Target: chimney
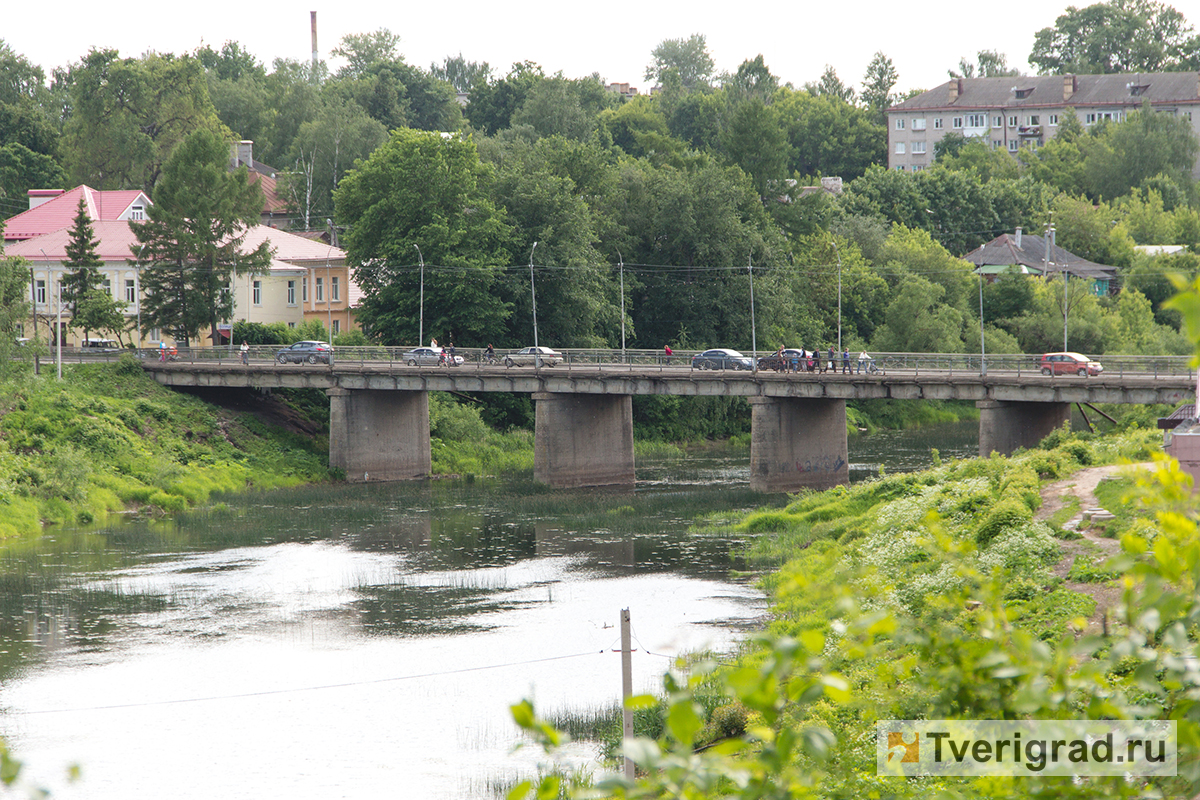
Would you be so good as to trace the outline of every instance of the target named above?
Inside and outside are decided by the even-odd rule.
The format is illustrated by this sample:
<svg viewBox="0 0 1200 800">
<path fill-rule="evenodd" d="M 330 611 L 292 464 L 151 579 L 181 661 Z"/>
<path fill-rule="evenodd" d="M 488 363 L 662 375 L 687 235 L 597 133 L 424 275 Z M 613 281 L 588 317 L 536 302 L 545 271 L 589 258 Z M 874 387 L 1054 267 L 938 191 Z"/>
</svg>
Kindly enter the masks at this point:
<svg viewBox="0 0 1200 800">
<path fill-rule="evenodd" d="M 1015 227 L 1015 245 L 1018 250 L 1022 248 L 1022 227 Z"/>
<path fill-rule="evenodd" d="M 1064 102 L 1068 101 L 1077 90 L 1077 79 L 1075 75 L 1069 75 L 1063 75 L 1063 85 L 1062 89 Z"/>
<path fill-rule="evenodd" d="M 314 70 L 314 75 L 318 66 L 319 58 L 317 40 L 317 13 L 315 10 L 310 12 L 311 32 L 312 62 L 312 66 Z"/>
<path fill-rule="evenodd" d="M 959 79 L 953 79 L 949 82 L 948 87 L 949 92 L 948 95 L 949 103 L 954 103 L 962 93 L 963 89 L 963 81 L 960 77 Z"/>
</svg>

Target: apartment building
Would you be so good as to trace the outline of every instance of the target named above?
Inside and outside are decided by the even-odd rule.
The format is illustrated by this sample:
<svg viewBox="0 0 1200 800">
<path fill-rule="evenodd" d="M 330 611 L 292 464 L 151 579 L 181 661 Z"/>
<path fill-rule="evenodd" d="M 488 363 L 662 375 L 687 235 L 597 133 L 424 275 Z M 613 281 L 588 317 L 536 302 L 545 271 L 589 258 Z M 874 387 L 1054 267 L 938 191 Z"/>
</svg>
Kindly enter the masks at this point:
<svg viewBox="0 0 1200 800">
<path fill-rule="evenodd" d="M 991 147 L 1015 154 L 1022 148 L 1037 148 L 1055 136 L 1065 113 L 1074 113 L 1085 128 L 1105 119 L 1120 121 L 1148 101 L 1156 112 L 1183 117 L 1200 137 L 1200 74 L 1195 72 L 1094 75 L 1067 75 L 953 79 L 933 90 L 916 95 L 888 110 L 888 168 L 920 172 L 934 161 L 934 145 L 950 132 L 986 141 Z M 1192 171 L 1193 178 L 1200 179 L 1200 159 Z"/>
</svg>

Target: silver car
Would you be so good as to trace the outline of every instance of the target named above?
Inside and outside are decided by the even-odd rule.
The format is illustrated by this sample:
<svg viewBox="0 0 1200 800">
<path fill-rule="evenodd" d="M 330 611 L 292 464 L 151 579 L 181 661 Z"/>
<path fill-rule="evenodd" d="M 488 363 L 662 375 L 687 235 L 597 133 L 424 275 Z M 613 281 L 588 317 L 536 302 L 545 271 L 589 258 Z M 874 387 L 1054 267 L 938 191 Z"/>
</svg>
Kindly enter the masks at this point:
<svg viewBox="0 0 1200 800">
<path fill-rule="evenodd" d="M 457 366 L 464 363 L 463 357 L 456 355 L 452 356 L 439 349 L 428 347 L 417 347 L 403 354 L 401 360 L 409 366 L 436 366 L 444 363 L 448 365 Z"/>
<path fill-rule="evenodd" d="M 534 347 L 530 346 L 509 354 L 505 357 L 504 362 L 507 367 L 528 365 L 541 366 L 555 366 L 563 360 L 563 354 L 543 346 Z"/>
</svg>

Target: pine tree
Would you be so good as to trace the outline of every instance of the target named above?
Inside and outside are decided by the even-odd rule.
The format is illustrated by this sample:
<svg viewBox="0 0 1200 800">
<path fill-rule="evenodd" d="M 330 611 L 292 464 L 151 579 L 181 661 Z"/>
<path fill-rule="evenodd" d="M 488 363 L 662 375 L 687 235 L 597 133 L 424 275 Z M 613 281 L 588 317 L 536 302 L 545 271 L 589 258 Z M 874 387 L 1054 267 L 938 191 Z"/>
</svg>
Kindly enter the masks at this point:
<svg viewBox="0 0 1200 800">
<path fill-rule="evenodd" d="M 240 252 L 249 226 L 257 222 L 263 205 L 260 187 L 249 182 L 245 167 L 233 172 L 227 171 L 228 143 L 209 130 L 200 129 L 187 136 L 172 154 L 164 168 L 145 222 L 133 228 L 142 253 L 144 302 L 142 312 L 144 324 L 171 332 L 175 340 L 186 346 L 205 327 L 209 327 L 215 340 L 218 321 L 231 319 L 234 301 L 229 290 L 232 275 L 263 272 L 269 267 L 271 252 L 266 242 L 250 253 Z"/>
<path fill-rule="evenodd" d="M 105 264 L 96 251 L 99 241 L 95 237 L 91 219 L 87 212 L 85 201 L 81 195 L 77 208 L 77 212 L 70 230 L 64 265 L 69 271 L 64 274 L 62 281 L 62 301 L 70 307 L 72 316 L 71 326 L 83 329 L 86 339 L 94 324 L 92 320 L 94 315 L 80 313 L 86 303 L 93 307 L 101 305 L 102 298 L 92 297 L 95 293 L 108 294 L 102 290 L 102 276 L 99 270 Z"/>
</svg>

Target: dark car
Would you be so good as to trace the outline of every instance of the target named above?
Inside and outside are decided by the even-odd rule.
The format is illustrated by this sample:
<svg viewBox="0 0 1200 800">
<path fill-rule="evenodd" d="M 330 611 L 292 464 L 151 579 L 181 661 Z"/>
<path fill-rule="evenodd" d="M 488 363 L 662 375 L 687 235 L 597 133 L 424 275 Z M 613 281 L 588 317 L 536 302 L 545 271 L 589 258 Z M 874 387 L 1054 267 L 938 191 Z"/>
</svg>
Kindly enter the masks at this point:
<svg viewBox="0 0 1200 800">
<path fill-rule="evenodd" d="M 1084 376 L 1097 376 L 1103 371 L 1103 367 L 1099 362 L 1092 360 L 1081 354 L 1073 352 L 1055 352 L 1043 355 L 1040 361 L 1040 367 L 1043 375 L 1051 375 L 1066 374 Z"/>
<path fill-rule="evenodd" d="M 753 363 L 751 359 L 734 350 L 723 348 L 715 348 L 696 354 L 692 359 L 692 369 L 714 369 L 753 370 Z"/>
<path fill-rule="evenodd" d="M 281 364 L 306 362 L 310 364 L 322 363 L 331 364 L 333 356 L 333 349 L 331 345 L 325 342 L 315 341 L 300 341 L 279 351 L 276 356 L 276 360 Z"/>
<path fill-rule="evenodd" d="M 791 369 L 793 361 L 798 366 L 804 361 L 804 351 L 800 349 L 789 348 L 783 350 L 782 354 L 774 353 L 758 359 L 758 370 L 773 370 L 782 372 Z"/>
</svg>

